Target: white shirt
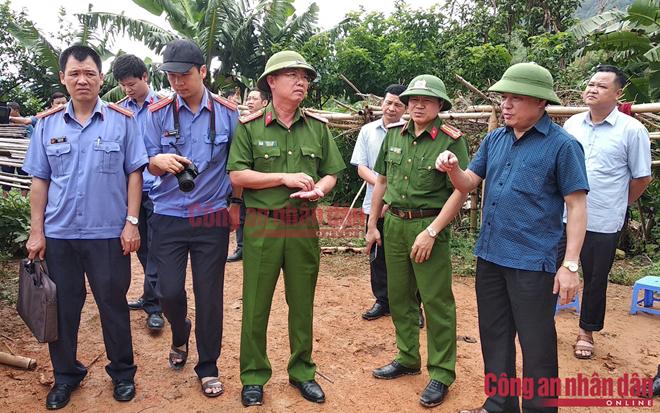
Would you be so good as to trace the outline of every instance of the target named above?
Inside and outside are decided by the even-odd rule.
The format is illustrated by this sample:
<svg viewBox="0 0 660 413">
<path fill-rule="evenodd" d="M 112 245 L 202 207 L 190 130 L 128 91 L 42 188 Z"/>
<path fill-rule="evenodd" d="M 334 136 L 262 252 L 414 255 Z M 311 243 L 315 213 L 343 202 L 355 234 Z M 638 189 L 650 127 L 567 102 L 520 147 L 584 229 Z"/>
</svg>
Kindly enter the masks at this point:
<svg viewBox="0 0 660 413">
<path fill-rule="evenodd" d="M 380 119 L 369 123 L 363 126 L 360 131 L 356 142 L 350 163 L 356 166 L 367 166 L 377 177 L 378 173 L 372 171 L 374 166 L 387 131 L 382 119 Z M 367 183 L 366 193 L 363 202 L 362 206 L 364 214 L 370 214 L 372 193 L 373 193 L 373 185 Z"/>
<path fill-rule="evenodd" d="M 650 139 L 647 130 L 639 121 L 614 109 L 601 124 L 592 124 L 590 112 L 579 113 L 568 119 L 564 125 L 564 129 L 574 136 L 583 146 L 590 190 L 587 196 L 587 231 L 603 233 L 617 233 L 623 226 L 627 205 L 630 180 L 651 175 L 651 162 Z M 566 209 L 563 216 L 566 223 Z"/>
</svg>

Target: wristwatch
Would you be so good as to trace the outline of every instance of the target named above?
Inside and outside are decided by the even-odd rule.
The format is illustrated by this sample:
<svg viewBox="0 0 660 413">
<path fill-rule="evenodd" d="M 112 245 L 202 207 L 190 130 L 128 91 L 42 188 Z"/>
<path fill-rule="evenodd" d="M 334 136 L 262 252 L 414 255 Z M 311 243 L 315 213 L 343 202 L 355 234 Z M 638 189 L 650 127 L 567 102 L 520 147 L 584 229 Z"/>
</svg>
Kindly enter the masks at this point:
<svg viewBox="0 0 660 413">
<path fill-rule="evenodd" d="M 564 260 L 562 264 L 562 266 L 566 268 L 570 271 L 574 273 L 576 273 L 577 272 L 579 267 L 578 263 L 574 261 Z"/>
<path fill-rule="evenodd" d="M 127 221 L 132 224 L 134 225 L 138 225 L 138 221 L 139 222 L 137 217 L 129 215 L 127 215 L 126 220 Z"/>
<path fill-rule="evenodd" d="M 429 225 L 426 229 L 427 233 L 428 231 L 429 236 L 435 239 L 437 237 L 438 233 L 430 226 Z"/>
</svg>

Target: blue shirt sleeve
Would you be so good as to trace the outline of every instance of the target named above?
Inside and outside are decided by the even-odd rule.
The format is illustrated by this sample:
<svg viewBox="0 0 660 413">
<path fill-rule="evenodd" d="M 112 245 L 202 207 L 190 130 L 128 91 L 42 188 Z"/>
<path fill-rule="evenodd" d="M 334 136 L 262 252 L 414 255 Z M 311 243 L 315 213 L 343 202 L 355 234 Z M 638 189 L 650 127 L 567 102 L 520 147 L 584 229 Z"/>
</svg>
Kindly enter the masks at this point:
<svg viewBox="0 0 660 413">
<path fill-rule="evenodd" d="M 140 134 L 140 129 L 136 119 L 133 115 L 132 117 L 126 119 L 126 128 L 124 166 L 124 170 L 127 175 L 139 169 L 148 163 L 148 159 L 143 139 Z"/>
<path fill-rule="evenodd" d="M 30 141 L 22 169 L 31 175 L 41 179 L 50 180 L 51 174 L 51 170 L 44 144 L 43 135 L 44 121 L 40 121 L 37 125 L 33 133 L 33 139 Z"/>
<path fill-rule="evenodd" d="M 149 112 L 145 123 L 144 132 L 144 141 L 148 157 L 152 157 L 162 152 L 162 149 L 160 140 L 161 134 L 160 113 L 167 113 L 168 109 L 162 109 L 157 112 Z"/>
<path fill-rule="evenodd" d="M 584 152 L 581 144 L 576 140 L 572 138 L 563 144 L 557 154 L 556 173 L 557 182 L 561 195 L 565 196 L 579 190 L 583 190 L 588 191 L 589 189 L 587 174 L 585 164 Z"/>
<path fill-rule="evenodd" d="M 39 119 L 37 116 L 31 116 L 30 118 L 32 127 L 35 127 Z"/>
<path fill-rule="evenodd" d="M 485 179 L 486 175 L 487 168 L 488 162 L 488 148 L 489 140 L 491 139 L 492 133 L 489 133 L 483 140 L 472 160 L 468 166 L 468 170 L 469 169 L 483 179 Z"/>
<path fill-rule="evenodd" d="M 633 179 L 645 177 L 651 175 L 651 159 L 650 140 L 647 129 L 640 125 L 641 126 L 628 134 L 627 150 L 628 160 L 628 166 Z"/>
</svg>

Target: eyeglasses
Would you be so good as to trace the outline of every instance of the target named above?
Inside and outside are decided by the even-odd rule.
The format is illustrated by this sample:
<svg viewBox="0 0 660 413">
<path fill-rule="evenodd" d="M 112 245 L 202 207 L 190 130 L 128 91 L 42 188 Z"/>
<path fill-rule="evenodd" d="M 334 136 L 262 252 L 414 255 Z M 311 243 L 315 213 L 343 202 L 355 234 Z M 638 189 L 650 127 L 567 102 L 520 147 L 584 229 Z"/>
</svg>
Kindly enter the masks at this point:
<svg viewBox="0 0 660 413">
<path fill-rule="evenodd" d="M 283 76 L 289 80 L 293 82 L 302 81 L 308 83 L 312 81 L 311 77 L 305 72 L 289 71 L 290 72 L 285 72 L 281 74 Z"/>
</svg>

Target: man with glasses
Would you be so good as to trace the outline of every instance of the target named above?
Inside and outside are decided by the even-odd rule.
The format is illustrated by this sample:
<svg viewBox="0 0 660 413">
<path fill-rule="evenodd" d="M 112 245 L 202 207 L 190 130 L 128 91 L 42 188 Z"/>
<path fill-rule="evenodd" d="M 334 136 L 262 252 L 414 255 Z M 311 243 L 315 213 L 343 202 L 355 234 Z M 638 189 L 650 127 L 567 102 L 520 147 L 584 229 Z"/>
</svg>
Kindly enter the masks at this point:
<svg viewBox="0 0 660 413">
<path fill-rule="evenodd" d="M 230 153 L 229 167 L 232 183 L 244 188 L 244 199 L 247 209 L 244 238 L 243 291 L 243 310 L 240 357 L 240 377 L 243 385 L 241 400 L 244 406 L 262 405 L 263 401 L 263 387 L 273 374 L 266 352 L 266 334 L 272 299 L 279 274 L 283 269 L 286 299 L 289 309 L 289 335 L 291 354 L 288 365 L 289 383 L 300 391 L 305 399 L 318 403 L 325 402 L 325 395 L 315 379 L 316 366 L 311 358 L 313 339 L 313 304 L 320 259 L 318 224 L 315 214 L 316 202 L 330 192 L 336 184 L 336 174 L 346 167 L 324 119 L 299 108 L 307 93 L 310 81 L 316 77 L 316 71 L 295 51 L 282 51 L 271 56 L 257 84 L 260 90 L 272 93 L 272 101 L 264 110 L 241 118 Z"/>
</svg>

